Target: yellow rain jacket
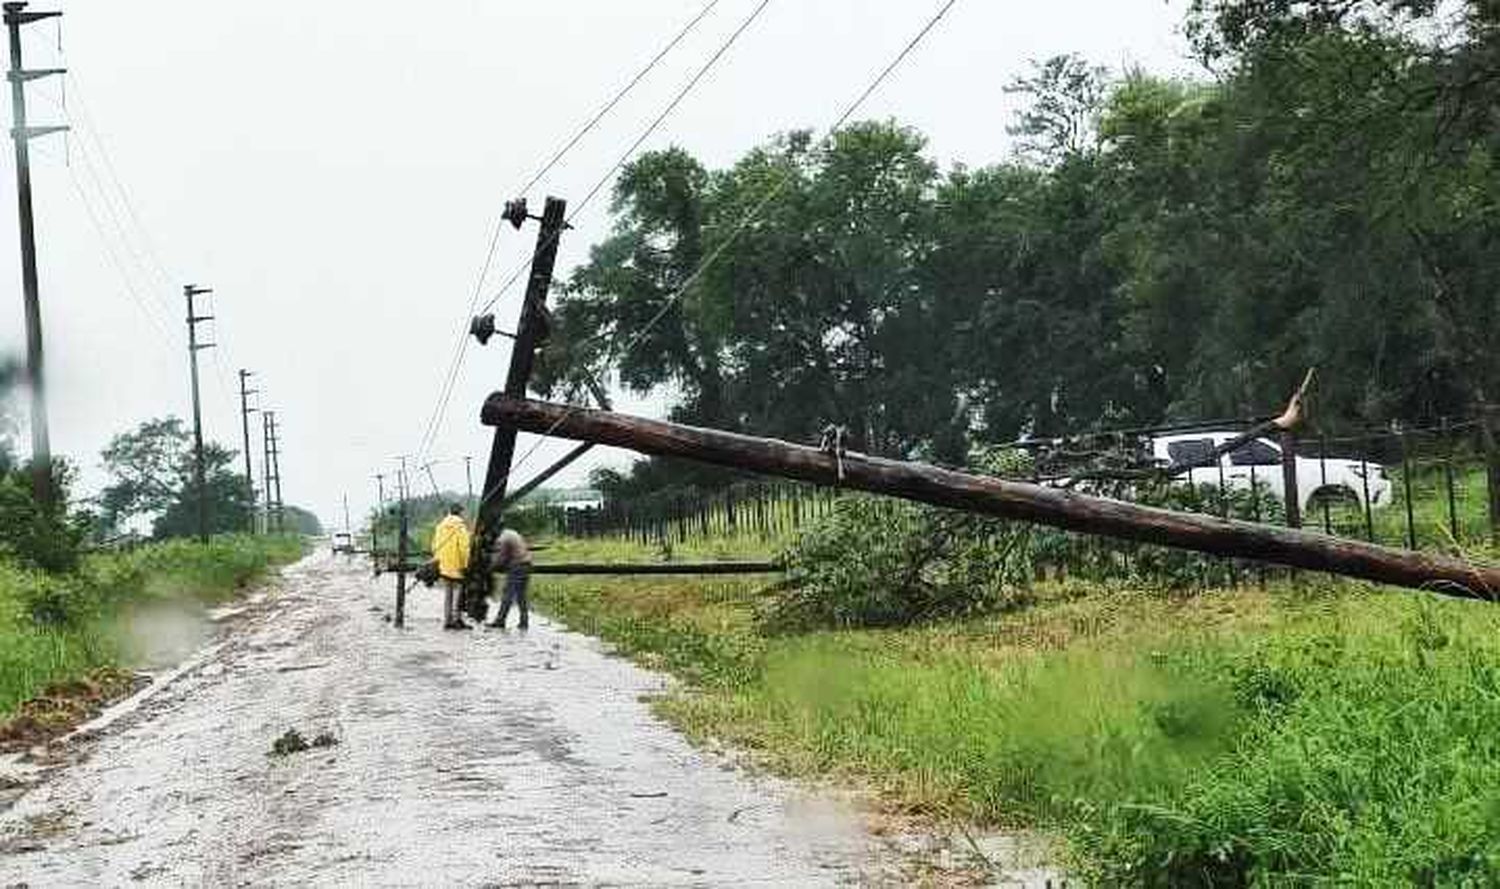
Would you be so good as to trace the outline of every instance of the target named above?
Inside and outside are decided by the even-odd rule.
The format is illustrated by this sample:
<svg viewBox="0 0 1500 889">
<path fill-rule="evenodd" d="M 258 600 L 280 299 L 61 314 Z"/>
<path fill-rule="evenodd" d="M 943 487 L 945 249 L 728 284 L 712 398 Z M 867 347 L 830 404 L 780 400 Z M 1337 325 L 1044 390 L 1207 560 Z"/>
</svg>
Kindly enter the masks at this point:
<svg viewBox="0 0 1500 889">
<path fill-rule="evenodd" d="M 441 577 L 452 580 L 459 580 L 463 579 L 470 556 L 470 533 L 463 519 L 455 515 L 448 515 L 434 529 L 432 544 L 432 554 L 438 564 L 438 571 Z"/>
</svg>

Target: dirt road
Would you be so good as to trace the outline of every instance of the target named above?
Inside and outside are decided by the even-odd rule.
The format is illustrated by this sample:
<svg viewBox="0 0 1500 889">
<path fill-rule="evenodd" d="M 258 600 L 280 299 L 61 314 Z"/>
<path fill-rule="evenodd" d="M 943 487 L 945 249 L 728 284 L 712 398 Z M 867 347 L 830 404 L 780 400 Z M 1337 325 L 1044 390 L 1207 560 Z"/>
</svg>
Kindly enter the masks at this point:
<svg viewBox="0 0 1500 889">
<path fill-rule="evenodd" d="M 61 764 L 31 787 L 0 818 L 0 885 L 192 884 L 446 885 L 619 884 L 759 885 L 896 884 L 911 878 L 911 860 L 865 832 L 858 816 L 838 802 L 745 772 L 693 747 L 651 715 L 639 698 L 661 689 L 665 680 L 604 652 L 594 640 L 535 618 L 531 631 L 444 633 L 439 628 L 439 592 L 420 588 L 411 601 L 408 630 L 395 631 L 383 617 L 393 597 L 391 580 L 372 581 L 361 564 L 324 554 L 299 562 L 210 636 L 210 644 L 102 729 L 68 744 Z M 279 757 L 268 755 L 274 740 L 291 727 L 308 737 L 331 732 L 338 745 Z"/>
</svg>

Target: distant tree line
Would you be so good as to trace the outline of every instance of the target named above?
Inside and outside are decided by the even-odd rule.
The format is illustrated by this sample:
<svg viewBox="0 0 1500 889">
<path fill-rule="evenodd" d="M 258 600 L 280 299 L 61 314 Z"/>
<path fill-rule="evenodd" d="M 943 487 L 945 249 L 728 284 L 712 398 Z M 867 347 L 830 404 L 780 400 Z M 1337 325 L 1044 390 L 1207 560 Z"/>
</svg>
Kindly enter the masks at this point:
<svg viewBox="0 0 1500 889">
<path fill-rule="evenodd" d="M 1009 87 L 1028 101 L 1012 125 L 1014 155 L 986 166 L 939 169 L 919 132 L 893 121 L 860 122 L 821 142 L 795 131 L 755 148 L 728 169 L 709 169 L 680 147 L 641 155 L 614 188 L 614 229 L 566 283 L 542 365 L 543 388 L 556 396 L 581 392 L 580 370 L 616 366 L 623 386 L 641 392 L 670 386 L 676 419 L 809 442 L 830 422 L 848 427 L 851 446 L 886 455 L 959 461 L 974 443 L 1187 418 L 1251 415 L 1275 407 L 1310 365 L 1320 368 L 1315 413 L 1324 429 L 1463 416 L 1483 418 L 1491 451 L 1500 355 L 1488 342 L 1500 317 L 1500 167 L 1500 6 L 1475 0 L 1456 8 L 1427 0 L 1197 0 L 1185 29 L 1210 76 L 1180 81 L 1133 69 L 1115 77 L 1072 56 L 1047 60 Z M 647 462 L 635 470 L 639 486 L 712 482 L 712 473 Z M 775 192 L 751 225 L 735 234 L 749 211 Z M 701 261 L 719 251 L 707 274 L 688 280 Z M 613 490 L 628 491 L 630 479 L 610 478 Z"/>
</svg>

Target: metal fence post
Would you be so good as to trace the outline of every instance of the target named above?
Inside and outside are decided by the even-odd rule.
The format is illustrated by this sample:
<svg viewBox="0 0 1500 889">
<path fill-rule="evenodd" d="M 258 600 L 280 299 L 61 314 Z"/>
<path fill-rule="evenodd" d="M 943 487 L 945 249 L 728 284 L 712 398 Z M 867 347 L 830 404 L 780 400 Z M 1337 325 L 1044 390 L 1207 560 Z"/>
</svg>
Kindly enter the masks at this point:
<svg viewBox="0 0 1500 889">
<path fill-rule="evenodd" d="M 1444 470 L 1450 535 L 1455 546 L 1459 543 L 1460 528 L 1458 523 L 1455 490 L 1453 464 L 1453 444 L 1448 417 L 1443 417 L 1441 421 L 1441 433 L 1443 437 Z"/>
<path fill-rule="evenodd" d="M 1326 489 L 1327 485 L 1327 434 L 1320 431 L 1319 436 L 1319 457 L 1320 487 Z M 1332 534 L 1330 503 L 1328 493 L 1325 489 L 1320 500 L 1324 529 L 1325 534 Z"/>
<path fill-rule="evenodd" d="M 1417 549 L 1414 518 L 1414 508 L 1412 494 L 1411 467 L 1407 433 L 1403 430 L 1398 434 L 1402 463 L 1403 487 L 1405 503 L 1405 512 L 1408 549 Z"/>
<path fill-rule="evenodd" d="M 1282 457 L 1282 467 L 1284 491 L 1283 495 L 1286 525 L 1292 528 L 1302 528 L 1302 522 L 1296 461 L 1296 438 L 1293 430 L 1287 429 L 1282 431 L 1280 438 Z"/>
</svg>

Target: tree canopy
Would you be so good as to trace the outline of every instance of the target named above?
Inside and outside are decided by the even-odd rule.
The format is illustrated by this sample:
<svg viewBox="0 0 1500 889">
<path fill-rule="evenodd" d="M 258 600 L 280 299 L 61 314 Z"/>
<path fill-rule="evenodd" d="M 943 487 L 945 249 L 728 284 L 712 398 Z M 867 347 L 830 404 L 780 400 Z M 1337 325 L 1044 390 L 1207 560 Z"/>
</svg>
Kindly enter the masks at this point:
<svg viewBox="0 0 1500 889">
<path fill-rule="evenodd" d="M 179 418 L 167 417 L 143 422 L 134 430 L 116 435 L 102 453 L 104 468 L 115 480 L 100 493 L 98 500 L 101 524 L 115 530 L 135 519 L 150 521 L 153 537 L 185 536 L 198 532 L 198 496 L 191 434 Z M 238 453 L 212 442 L 204 442 L 204 492 L 209 533 L 244 531 L 253 502 L 247 481 L 234 467 Z"/>
<path fill-rule="evenodd" d="M 643 155 L 627 167 L 614 190 L 614 229 L 566 283 L 542 366 L 543 387 L 566 395 L 581 382 L 580 371 L 616 367 L 623 385 L 638 392 L 667 387 L 676 419 L 809 441 L 827 424 L 845 425 L 853 447 L 888 455 L 959 461 L 974 443 L 1175 419 L 1252 415 L 1276 406 L 1310 365 L 1320 368 L 1315 417 L 1323 428 L 1491 416 L 1500 364 L 1487 339 L 1500 311 L 1497 144 L 1500 140 L 1500 6 L 1471 0 L 1455 19 L 1429 0 L 1197 0 L 1186 30 L 1214 76 L 1186 82 L 1135 70 L 1111 75 L 1074 57 L 1047 60 L 1011 85 L 1028 103 L 1010 127 L 1016 149 L 990 164 L 940 169 L 919 133 L 893 120 L 856 123 L 820 142 L 797 130 L 755 148 L 727 169 L 710 169 L 679 147 Z"/>
</svg>

